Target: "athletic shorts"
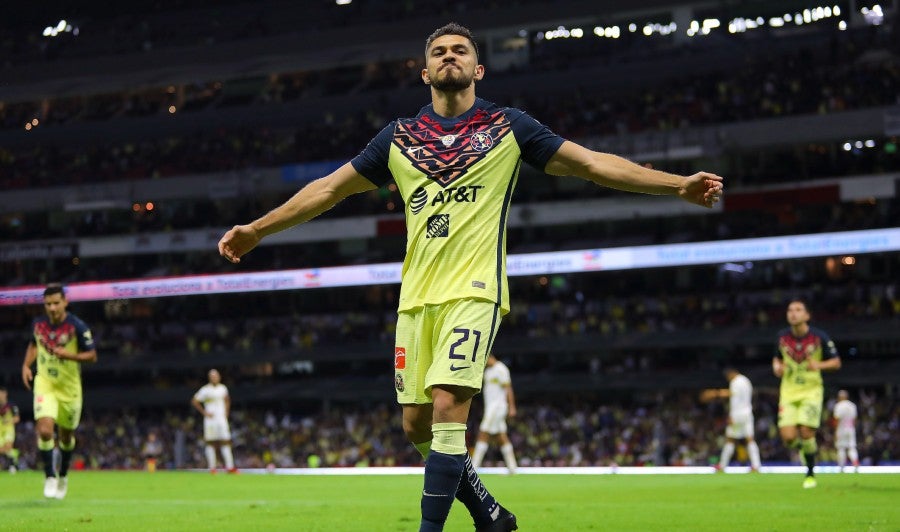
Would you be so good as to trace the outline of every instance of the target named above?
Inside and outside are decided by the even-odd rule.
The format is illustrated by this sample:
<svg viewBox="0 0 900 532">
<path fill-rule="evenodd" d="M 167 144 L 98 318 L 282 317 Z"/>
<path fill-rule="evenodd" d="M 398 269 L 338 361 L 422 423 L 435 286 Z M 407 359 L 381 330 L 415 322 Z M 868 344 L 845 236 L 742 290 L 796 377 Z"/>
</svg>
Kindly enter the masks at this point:
<svg viewBox="0 0 900 532">
<path fill-rule="evenodd" d="M 835 443 L 835 448 L 855 448 L 857 445 L 855 428 L 845 429 L 839 429 L 836 430 Z"/>
<path fill-rule="evenodd" d="M 497 402 L 491 405 L 486 406 L 484 414 L 481 423 L 479 427 L 479 431 L 491 435 L 503 434 L 507 432 L 507 425 L 506 420 L 508 413 L 508 404 L 505 402 Z"/>
<path fill-rule="evenodd" d="M 51 417 L 59 427 L 72 430 L 78 428 L 82 411 L 82 399 L 81 395 L 74 397 L 62 393 L 39 377 L 34 380 L 34 398 L 33 407 L 35 420 Z"/>
<path fill-rule="evenodd" d="M 817 429 L 820 425 L 822 410 L 823 396 L 821 393 L 817 395 L 815 394 L 797 400 L 789 401 L 783 401 L 779 402 L 778 423 L 778 427 L 793 426 L 799 425 Z"/>
<path fill-rule="evenodd" d="M 436 305 L 429 305 L 398 313 L 394 362 L 395 370 L 395 388 L 399 404 L 428 404 L 432 402 L 431 387 L 440 384 L 463 386 L 477 390 L 481 389 L 486 358 L 489 352 L 501 320 L 500 309 L 496 303 L 477 299 L 459 299 Z"/>
<path fill-rule="evenodd" d="M 215 417 L 209 418 L 204 417 L 204 441 L 227 441 L 231 439 L 230 428 L 227 420 L 223 418 L 219 418 Z"/>
<path fill-rule="evenodd" d="M 726 429 L 725 433 L 727 438 L 736 439 L 754 438 L 754 419 L 752 415 L 747 416 L 730 417 L 730 422 Z"/>
</svg>

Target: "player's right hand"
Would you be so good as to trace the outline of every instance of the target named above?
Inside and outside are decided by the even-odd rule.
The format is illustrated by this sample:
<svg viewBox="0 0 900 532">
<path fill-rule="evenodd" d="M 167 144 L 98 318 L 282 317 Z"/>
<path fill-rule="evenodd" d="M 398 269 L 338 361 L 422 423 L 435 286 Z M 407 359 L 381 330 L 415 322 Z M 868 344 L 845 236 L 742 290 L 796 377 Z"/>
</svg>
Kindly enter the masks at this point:
<svg viewBox="0 0 900 532">
<path fill-rule="evenodd" d="M 31 382 L 33 379 L 33 374 L 31 369 L 27 366 L 22 366 L 22 376 L 23 382 L 27 390 L 31 390 Z"/>
<path fill-rule="evenodd" d="M 218 248 L 220 255 L 233 263 L 239 263 L 242 256 L 249 252 L 259 243 L 261 239 L 255 228 L 250 225 L 237 225 L 225 233 L 218 243 Z"/>
</svg>

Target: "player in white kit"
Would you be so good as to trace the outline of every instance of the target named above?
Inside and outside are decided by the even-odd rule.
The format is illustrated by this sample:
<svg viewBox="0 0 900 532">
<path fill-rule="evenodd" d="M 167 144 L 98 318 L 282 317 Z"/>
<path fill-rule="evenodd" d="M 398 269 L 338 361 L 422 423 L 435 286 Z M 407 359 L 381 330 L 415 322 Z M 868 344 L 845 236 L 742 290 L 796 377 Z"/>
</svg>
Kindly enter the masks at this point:
<svg viewBox="0 0 900 532">
<path fill-rule="evenodd" d="M 842 471 L 847 462 L 848 455 L 855 471 L 858 471 L 859 459 L 856 440 L 856 420 L 858 416 L 857 406 L 853 402 L 849 400 L 849 393 L 845 390 L 840 390 L 838 394 L 838 400 L 833 409 L 833 416 L 837 423 L 835 437 L 835 444 L 838 454 L 838 465 Z"/>
<path fill-rule="evenodd" d="M 729 398 L 729 418 L 726 430 L 726 443 L 723 447 L 719 462 L 715 469 L 722 471 L 728 466 L 734 452 L 737 440 L 745 440 L 747 449 L 753 471 L 758 471 L 761 464 L 759 448 L 754 437 L 754 419 L 752 411 L 752 401 L 753 387 L 749 379 L 732 367 L 727 367 L 722 371 L 729 382 L 729 389 L 710 390 L 704 391 L 703 399 L 708 400 L 716 398 Z"/>
<path fill-rule="evenodd" d="M 515 473 L 517 465 L 512 444 L 508 438 L 506 418 L 516 416 L 515 400 L 509 368 L 491 353 L 486 360 L 482 389 L 482 393 L 484 400 L 484 412 L 482 421 L 479 428 L 479 433 L 472 460 L 473 467 L 479 468 L 481 464 L 491 439 L 498 440 L 501 446 L 500 450 L 510 474 Z"/>
<path fill-rule="evenodd" d="M 231 435 L 228 420 L 230 409 L 230 397 L 227 387 L 221 383 L 221 377 L 217 369 L 211 369 L 208 374 L 209 382 L 200 389 L 193 397 L 192 404 L 204 417 L 204 427 L 205 453 L 210 473 L 216 473 L 216 452 L 218 449 L 228 473 L 237 473 L 234 463 L 231 445 Z"/>
</svg>

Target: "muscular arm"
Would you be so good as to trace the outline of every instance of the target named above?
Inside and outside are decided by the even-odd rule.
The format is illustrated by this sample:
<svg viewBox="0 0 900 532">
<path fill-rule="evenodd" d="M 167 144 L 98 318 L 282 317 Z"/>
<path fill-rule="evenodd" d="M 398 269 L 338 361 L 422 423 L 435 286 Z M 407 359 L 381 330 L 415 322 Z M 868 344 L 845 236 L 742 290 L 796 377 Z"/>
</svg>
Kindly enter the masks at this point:
<svg viewBox="0 0 900 532">
<path fill-rule="evenodd" d="M 350 163 L 346 163 L 329 175 L 312 182 L 298 192 L 283 204 L 249 224 L 235 226 L 224 235 L 218 244 L 219 253 L 231 262 L 238 263 L 241 257 L 253 249 L 261 240 L 267 236 L 313 219 L 350 195 L 374 189 L 374 185 L 356 171 Z"/>
<path fill-rule="evenodd" d="M 506 386 L 506 396 L 508 404 L 508 417 L 516 417 L 516 409 L 515 396 L 512 385 L 510 384 Z"/>
<path fill-rule="evenodd" d="M 22 378 L 26 389 L 31 390 L 31 383 L 34 376 L 31 367 L 34 363 L 37 357 L 37 346 L 30 342 L 26 349 L 25 360 L 24 358 L 22 369 Z"/>
<path fill-rule="evenodd" d="M 98 360 L 96 349 L 75 353 L 71 353 L 63 347 L 57 346 L 58 347 L 48 348 L 49 352 L 58 358 L 64 360 L 70 360 L 82 363 L 94 363 Z"/>
<path fill-rule="evenodd" d="M 807 366 L 809 370 L 829 371 L 833 371 L 837 370 L 841 368 L 842 364 L 840 357 L 835 357 L 822 361 L 817 361 L 810 359 Z"/>
<path fill-rule="evenodd" d="M 191 403 L 195 409 L 199 412 L 205 417 L 206 417 L 207 413 L 203 405 L 200 401 L 195 398 L 192 398 Z"/>
<path fill-rule="evenodd" d="M 593 182 L 600 185 L 624 191 L 664 195 L 676 195 L 688 202 L 710 208 L 720 199 L 722 192 L 722 178 L 713 174 L 702 172 L 686 177 L 646 168 L 615 155 L 590 150 L 570 141 L 565 141 L 549 161 L 545 168 L 545 172 L 552 175 L 573 175 Z"/>
<path fill-rule="evenodd" d="M 772 360 L 772 365 L 773 373 L 776 377 L 781 378 L 784 372 L 784 364 L 782 360 L 774 356 Z"/>
</svg>

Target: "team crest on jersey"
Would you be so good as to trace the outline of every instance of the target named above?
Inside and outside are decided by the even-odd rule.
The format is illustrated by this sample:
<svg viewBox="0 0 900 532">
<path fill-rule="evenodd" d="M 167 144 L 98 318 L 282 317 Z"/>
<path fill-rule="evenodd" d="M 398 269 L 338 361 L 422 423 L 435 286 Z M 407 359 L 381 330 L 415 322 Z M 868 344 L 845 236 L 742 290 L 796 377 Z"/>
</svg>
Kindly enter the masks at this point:
<svg viewBox="0 0 900 532">
<path fill-rule="evenodd" d="M 453 132 L 448 132 L 434 119 L 426 115 L 416 119 L 399 121 L 394 133 L 393 142 L 412 165 L 443 187 L 447 187 L 466 174 L 471 167 L 483 159 L 493 146 L 511 132 L 511 125 L 502 110 L 491 114 L 484 110 L 480 109 L 469 118 L 455 125 Z"/>
<path fill-rule="evenodd" d="M 395 377 L 395 387 L 397 391 L 402 392 L 405 390 L 405 386 L 404 381 L 402 374 L 396 372 Z"/>
<path fill-rule="evenodd" d="M 478 132 L 473 134 L 470 140 L 470 142 L 473 148 L 474 149 L 479 152 L 483 152 L 489 150 L 493 145 L 493 141 L 489 133 L 485 132 Z"/>
</svg>

